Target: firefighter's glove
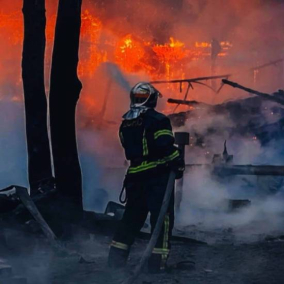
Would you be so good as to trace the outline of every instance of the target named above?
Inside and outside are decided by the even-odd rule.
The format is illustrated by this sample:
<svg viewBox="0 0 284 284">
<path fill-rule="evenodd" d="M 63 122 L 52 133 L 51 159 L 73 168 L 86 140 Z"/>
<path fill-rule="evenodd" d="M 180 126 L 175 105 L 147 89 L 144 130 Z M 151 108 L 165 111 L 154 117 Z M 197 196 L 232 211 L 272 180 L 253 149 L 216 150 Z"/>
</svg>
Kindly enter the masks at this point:
<svg viewBox="0 0 284 284">
<path fill-rule="evenodd" d="M 185 168 L 185 163 L 183 158 L 182 157 L 178 157 L 172 161 L 170 165 L 172 171 L 174 171 L 176 175 L 176 179 L 180 179 L 184 176 L 183 175 Z"/>
</svg>

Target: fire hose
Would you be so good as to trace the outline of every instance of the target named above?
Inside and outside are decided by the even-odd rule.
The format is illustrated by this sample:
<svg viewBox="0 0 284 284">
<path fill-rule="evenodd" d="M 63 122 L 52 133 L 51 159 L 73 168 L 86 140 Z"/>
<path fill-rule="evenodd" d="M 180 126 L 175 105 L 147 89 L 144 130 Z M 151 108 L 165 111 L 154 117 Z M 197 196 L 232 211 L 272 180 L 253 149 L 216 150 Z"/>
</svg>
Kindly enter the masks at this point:
<svg viewBox="0 0 284 284">
<path fill-rule="evenodd" d="M 127 280 L 122 283 L 124 284 L 131 284 L 134 282 L 141 272 L 145 264 L 151 255 L 154 248 L 156 244 L 163 225 L 164 220 L 169 206 L 169 204 L 174 187 L 176 174 L 172 171 L 171 170 L 169 177 L 168 183 L 166 189 L 163 201 L 157 221 L 157 222 L 150 240 L 145 251 L 144 252 L 137 266 L 135 267 L 133 275 L 130 276 Z"/>
<path fill-rule="evenodd" d="M 135 268 L 133 274 L 127 279 L 122 284 L 132 284 L 141 272 L 145 264 L 150 257 L 159 237 L 169 205 L 172 193 L 174 189 L 175 183 L 176 173 L 173 171 L 171 171 L 169 177 L 166 189 L 163 200 L 158 218 L 156 224 L 149 242 L 146 249 L 143 254 L 139 262 Z M 185 132 L 175 132 L 175 144 L 177 144 L 181 154 L 184 159 L 185 145 L 189 145 L 189 133 Z M 181 184 L 182 186 L 182 179 L 180 179 Z"/>
</svg>

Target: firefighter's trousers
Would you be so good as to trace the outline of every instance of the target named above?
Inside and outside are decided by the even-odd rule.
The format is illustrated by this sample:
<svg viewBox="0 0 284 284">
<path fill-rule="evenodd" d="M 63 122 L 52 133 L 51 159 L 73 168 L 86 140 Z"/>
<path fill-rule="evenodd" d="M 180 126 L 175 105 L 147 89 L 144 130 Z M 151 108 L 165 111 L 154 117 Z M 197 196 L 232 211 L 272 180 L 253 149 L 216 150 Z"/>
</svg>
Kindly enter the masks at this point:
<svg viewBox="0 0 284 284">
<path fill-rule="evenodd" d="M 169 176 L 169 170 L 166 170 L 158 176 L 152 177 L 148 179 L 144 179 L 135 181 L 128 181 L 126 185 L 127 201 L 125 212 L 116 232 L 112 242 L 109 257 L 109 265 L 112 267 L 120 267 L 125 265 L 131 246 L 134 242 L 135 238 L 143 226 L 149 212 L 150 214 L 151 231 L 153 232 L 157 221 L 167 185 Z M 169 206 L 162 229 L 148 264 L 149 270 L 153 272 L 164 268 L 170 251 L 170 242 L 174 221 L 174 190 L 173 192 Z"/>
</svg>

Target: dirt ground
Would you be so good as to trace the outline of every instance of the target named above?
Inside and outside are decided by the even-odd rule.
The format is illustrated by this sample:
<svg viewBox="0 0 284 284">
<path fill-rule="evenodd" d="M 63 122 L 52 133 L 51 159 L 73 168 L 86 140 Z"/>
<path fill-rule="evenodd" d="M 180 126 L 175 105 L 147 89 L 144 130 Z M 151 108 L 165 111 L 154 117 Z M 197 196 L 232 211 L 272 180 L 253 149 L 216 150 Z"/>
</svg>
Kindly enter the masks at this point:
<svg viewBox="0 0 284 284">
<path fill-rule="evenodd" d="M 228 241 L 213 243 L 209 245 L 178 241 L 173 242 L 171 255 L 169 260 L 170 270 L 162 274 L 150 275 L 146 273 L 141 274 L 135 283 L 147 284 L 154 283 L 161 283 L 166 284 L 170 283 L 215 284 L 279 284 L 284 283 L 284 240 L 280 238 L 272 241 L 264 240 L 247 244 L 235 243 Z M 28 284 L 108 284 L 119 283 L 132 272 L 148 241 L 138 239 L 133 247 L 127 268 L 125 272 L 117 272 L 109 270 L 106 266 L 108 249 L 111 238 L 109 236 L 85 234 L 71 241 L 65 242 L 68 248 L 74 250 L 83 255 L 86 262 L 80 261 L 78 256 L 68 256 L 60 254 L 51 249 L 44 237 L 38 237 L 10 230 L 5 230 L 6 242 L 0 244 L 0 258 L 5 259 L 12 267 L 14 274 L 25 277 Z M 181 264 L 180 261 L 192 261 L 196 264 L 188 263 Z M 0 284 L 11 284 L 8 282 L 4 282 Z"/>
</svg>

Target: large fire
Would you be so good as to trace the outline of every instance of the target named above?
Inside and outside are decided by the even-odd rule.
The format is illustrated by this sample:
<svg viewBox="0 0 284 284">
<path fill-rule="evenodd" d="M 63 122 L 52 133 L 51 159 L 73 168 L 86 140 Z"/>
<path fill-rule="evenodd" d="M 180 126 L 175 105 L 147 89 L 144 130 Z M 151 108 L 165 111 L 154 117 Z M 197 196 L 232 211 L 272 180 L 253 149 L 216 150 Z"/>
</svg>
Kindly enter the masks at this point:
<svg viewBox="0 0 284 284">
<path fill-rule="evenodd" d="M 190 48 L 186 47 L 185 43 L 171 37 L 168 42 L 162 44 L 160 43 L 145 41 L 143 39 L 135 37 L 131 34 L 126 35 L 112 42 L 108 42 L 101 37 L 102 31 L 104 27 L 102 22 L 88 10 L 84 10 L 82 13 L 81 38 L 81 58 L 79 70 L 80 76 L 91 76 L 99 65 L 104 62 L 112 60 L 122 68 L 125 72 L 132 72 L 143 71 L 152 77 L 156 78 L 158 71 L 160 77 L 171 79 L 181 74 L 180 69 L 176 75 L 173 69 L 171 71 L 171 66 L 183 61 L 186 59 L 188 63 L 192 60 L 203 59 L 211 54 L 209 50 L 212 45 L 208 42 L 195 42 L 194 46 Z M 0 31 L 2 35 L 6 33 L 10 35 L 6 38 L 14 45 L 21 44 L 23 40 L 23 25 L 22 16 L 20 12 L 9 14 L 0 13 Z M 47 20 L 46 35 L 48 45 L 52 43 L 53 39 L 56 16 L 54 15 Z M 231 46 L 230 42 L 221 42 L 223 50 L 218 56 L 224 56 Z"/>
<path fill-rule="evenodd" d="M 156 44 L 158 45 L 153 46 L 153 50 L 157 56 L 157 57 L 161 63 L 163 63 L 165 67 L 166 77 L 167 80 L 170 80 L 174 73 L 171 70 L 171 66 L 175 65 L 178 62 L 187 57 L 189 53 L 185 48 L 185 44 L 181 42 L 177 41 L 173 38 L 171 37 L 170 39 L 170 43 L 167 43 L 162 45 Z"/>
<path fill-rule="evenodd" d="M 143 64 L 143 59 L 145 56 L 145 52 L 144 43 L 141 41 L 135 40 L 131 34 L 130 34 L 128 35 L 127 35 L 123 38 L 118 40 L 116 44 L 114 53 L 115 59 L 115 63 L 116 63 L 120 66 L 127 72 L 136 72 L 144 68 L 147 73 L 149 70 L 149 68 L 146 68 L 146 64 Z"/>
<path fill-rule="evenodd" d="M 82 13 L 80 54 L 80 60 L 78 70 L 79 75 L 82 80 L 93 80 L 96 70 L 105 62 L 110 62 L 116 64 L 123 73 L 141 75 L 151 80 L 162 80 L 182 79 L 188 76 L 191 62 L 202 61 L 210 58 L 211 47 L 210 42 L 198 42 L 192 41 L 192 44 L 187 44 L 171 36 L 167 42 L 158 42 L 155 40 L 150 41 L 133 34 L 129 33 L 125 35 L 117 36 L 105 27 L 103 22 L 90 10 L 84 9 Z M 15 85 L 20 89 L 22 85 L 20 71 L 20 53 L 22 48 L 23 36 L 23 17 L 20 11 L 8 14 L 0 13 L 0 35 L 8 41 L 11 48 L 1 52 L 10 53 L 10 57 L 19 61 L 17 67 L 17 72 L 11 71 L 9 77 L 13 73 L 13 81 L 17 75 Z M 48 13 L 46 31 L 47 49 L 46 63 L 47 69 L 46 75 L 48 79 L 50 69 L 52 48 L 56 18 L 56 14 L 50 15 Z M 89 91 L 85 92 L 82 102 L 90 108 L 99 112 L 98 101 L 102 99 L 101 96 L 92 96 Z M 231 46 L 230 42 L 220 42 L 222 49 L 218 55 L 221 57 L 226 56 Z M 22 98 L 17 91 L 17 95 L 10 96 L 13 101 Z M 6 95 L 1 90 L 0 98 Z M 0 64 L 0 69 L 5 68 Z"/>
</svg>

